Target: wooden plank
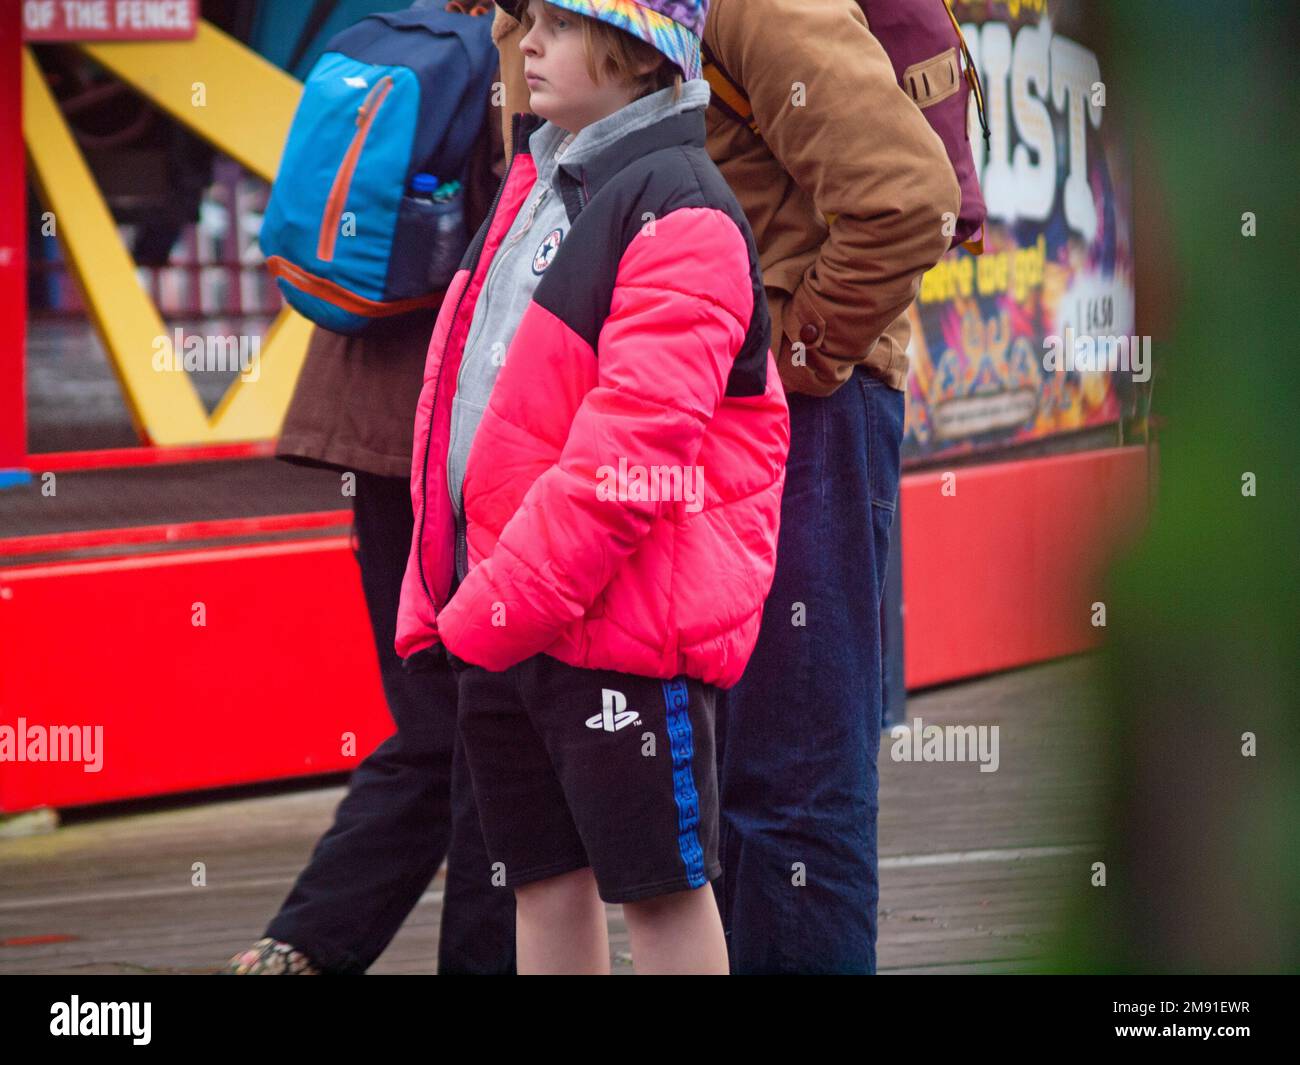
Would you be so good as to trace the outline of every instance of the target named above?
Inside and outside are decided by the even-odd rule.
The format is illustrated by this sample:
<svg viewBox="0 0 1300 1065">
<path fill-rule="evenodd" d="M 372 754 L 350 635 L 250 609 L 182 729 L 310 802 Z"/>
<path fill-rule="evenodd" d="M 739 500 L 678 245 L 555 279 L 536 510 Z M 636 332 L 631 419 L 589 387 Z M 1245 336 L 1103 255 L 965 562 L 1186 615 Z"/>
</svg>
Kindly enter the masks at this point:
<svg viewBox="0 0 1300 1065">
<path fill-rule="evenodd" d="M 882 748 L 880 848 L 882 857 L 878 968 L 881 974 L 1040 972 L 1057 919 L 1088 884 L 1088 853 L 1060 855 L 1044 848 L 1088 846 L 1097 809 L 1096 739 L 1087 730 L 1091 661 L 1068 659 L 911 696 L 909 712 L 935 724 L 998 723 L 1004 727 L 999 772 L 980 775 L 971 765 L 895 763 Z M 345 789 L 335 784 L 187 803 L 177 800 L 139 804 L 106 818 L 85 813 L 50 835 L 0 841 L 0 940 L 45 935 L 73 936 L 66 941 L 0 947 L 0 973 L 199 973 L 211 971 L 258 938 L 329 824 Z M 438 874 L 373 973 L 430 973 L 435 967 L 444 878 Z M 608 907 L 613 973 L 634 972 L 620 906 Z M 190 863 L 206 861 L 208 887 L 189 887 Z M 909 864 L 939 855 L 940 864 Z M 998 858 L 1002 847 L 1022 857 Z"/>
</svg>

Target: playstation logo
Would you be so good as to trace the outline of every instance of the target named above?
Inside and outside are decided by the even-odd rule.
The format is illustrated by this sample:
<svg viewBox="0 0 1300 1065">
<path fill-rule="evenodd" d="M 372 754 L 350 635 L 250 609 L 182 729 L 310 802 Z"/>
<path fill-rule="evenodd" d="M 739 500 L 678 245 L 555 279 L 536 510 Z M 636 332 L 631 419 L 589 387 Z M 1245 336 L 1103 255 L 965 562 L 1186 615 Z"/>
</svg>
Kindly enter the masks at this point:
<svg viewBox="0 0 1300 1065">
<path fill-rule="evenodd" d="M 609 689 L 602 689 L 603 711 L 587 719 L 586 724 L 588 728 L 599 729 L 612 733 L 634 723 L 639 724 L 640 720 L 638 713 L 626 709 L 626 696 L 621 692 Z"/>
</svg>

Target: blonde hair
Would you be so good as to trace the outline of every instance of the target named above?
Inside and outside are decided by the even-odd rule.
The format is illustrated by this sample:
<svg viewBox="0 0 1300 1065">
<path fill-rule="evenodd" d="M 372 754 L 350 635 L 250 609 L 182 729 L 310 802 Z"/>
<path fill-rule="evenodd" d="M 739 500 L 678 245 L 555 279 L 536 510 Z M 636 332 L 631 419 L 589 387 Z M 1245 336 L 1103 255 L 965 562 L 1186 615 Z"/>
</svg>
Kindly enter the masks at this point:
<svg viewBox="0 0 1300 1065">
<path fill-rule="evenodd" d="M 654 47 L 634 36 L 601 20 L 562 9 L 565 16 L 581 19 L 588 73 L 593 83 L 600 84 L 608 78 L 636 88 L 635 98 L 640 98 L 665 88 L 673 88 L 673 103 L 681 98 L 683 78 L 680 68 Z M 519 16 L 524 33 L 531 31 L 534 21 L 526 6 Z M 634 72 L 657 58 L 659 64 L 646 75 L 639 76 Z"/>
</svg>

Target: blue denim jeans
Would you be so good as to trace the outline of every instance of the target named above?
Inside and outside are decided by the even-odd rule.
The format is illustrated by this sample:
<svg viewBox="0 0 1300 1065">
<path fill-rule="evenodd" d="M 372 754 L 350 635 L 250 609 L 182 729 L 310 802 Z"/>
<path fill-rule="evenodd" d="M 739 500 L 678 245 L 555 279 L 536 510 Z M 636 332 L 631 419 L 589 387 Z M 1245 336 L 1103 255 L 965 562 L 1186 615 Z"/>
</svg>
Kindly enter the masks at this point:
<svg viewBox="0 0 1300 1065">
<path fill-rule="evenodd" d="M 874 973 L 876 966 L 878 769 L 882 707 L 881 601 L 898 490 L 905 395 L 859 367 L 845 384 L 827 398 L 790 394 L 791 440 L 774 583 L 766 603 L 757 646 L 741 682 L 719 697 L 717 727 L 723 876 L 715 882 L 733 973 Z"/>
</svg>

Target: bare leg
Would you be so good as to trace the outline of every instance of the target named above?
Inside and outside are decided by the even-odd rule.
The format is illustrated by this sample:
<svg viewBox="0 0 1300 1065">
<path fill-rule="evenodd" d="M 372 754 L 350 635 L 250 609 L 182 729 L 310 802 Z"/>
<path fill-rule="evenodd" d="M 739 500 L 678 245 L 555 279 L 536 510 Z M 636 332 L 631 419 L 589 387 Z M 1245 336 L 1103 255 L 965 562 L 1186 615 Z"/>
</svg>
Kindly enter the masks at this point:
<svg viewBox="0 0 1300 1065">
<path fill-rule="evenodd" d="M 701 887 L 623 905 L 629 935 L 634 966 L 637 974 L 727 974 L 729 970 L 725 939 L 715 896 L 710 884 Z"/>
<path fill-rule="evenodd" d="M 606 975 L 610 974 L 610 954 L 605 907 L 599 896 L 591 867 L 586 867 L 575 871 L 528 884 L 515 889 L 516 913 L 517 970 L 519 974 L 583 974 Z"/>
</svg>

